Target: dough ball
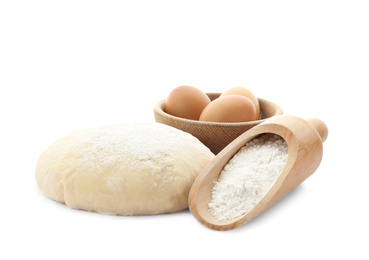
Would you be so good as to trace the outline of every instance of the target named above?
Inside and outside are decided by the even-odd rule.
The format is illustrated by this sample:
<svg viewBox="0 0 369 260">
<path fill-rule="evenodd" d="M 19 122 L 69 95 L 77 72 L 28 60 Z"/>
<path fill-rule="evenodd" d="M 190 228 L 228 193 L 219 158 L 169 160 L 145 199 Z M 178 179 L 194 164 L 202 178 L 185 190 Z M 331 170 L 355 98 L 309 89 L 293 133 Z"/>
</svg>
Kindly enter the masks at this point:
<svg viewBox="0 0 369 260">
<path fill-rule="evenodd" d="M 81 130 L 68 135 L 56 141 L 40 156 L 36 168 L 36 181 L 41 191 L 48 197 L 73 208 L 118 215 L 139 215 L 169 213 L 183 210 L 188 207 L 188 193 L 195 178 L 200 172 L 214 157 L 210 150 L 197 139 L 191 135 L 175 128 L 158 123 L 138 123 L 100 127 Z"/>
</svg>

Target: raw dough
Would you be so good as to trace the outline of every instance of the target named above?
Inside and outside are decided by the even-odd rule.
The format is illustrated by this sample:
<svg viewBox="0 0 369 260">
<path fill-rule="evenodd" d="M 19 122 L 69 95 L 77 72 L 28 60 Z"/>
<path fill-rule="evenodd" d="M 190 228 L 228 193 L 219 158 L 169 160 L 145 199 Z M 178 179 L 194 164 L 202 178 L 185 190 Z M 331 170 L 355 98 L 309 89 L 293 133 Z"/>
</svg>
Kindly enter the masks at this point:
<svg viewBox="0 0 369 260">
<path fill-rule="evenodd" d="M 188 193 L 195 178 L 199 173 L 214 157 L 210 150 L 193 136 L 175 128 L 157 123 L 140 123 L 136 124 L 117 125 L 86 129 L 75 132 L 58 140 L 48 148 L 39 158 L 36 168 L 36 180 L 40 189 L 47 197 L 65 204 L 72 208 L 118 215 L 135 215 L 169 213 L 183 210 L 188 207 Z"/>
</svg>

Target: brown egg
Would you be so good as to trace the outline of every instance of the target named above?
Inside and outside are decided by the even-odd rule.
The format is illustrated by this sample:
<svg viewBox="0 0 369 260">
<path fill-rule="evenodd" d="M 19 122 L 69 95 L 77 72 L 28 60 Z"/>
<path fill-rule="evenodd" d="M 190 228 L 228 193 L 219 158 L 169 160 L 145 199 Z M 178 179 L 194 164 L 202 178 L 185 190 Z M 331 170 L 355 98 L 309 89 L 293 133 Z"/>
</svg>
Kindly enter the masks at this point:
<svg viewBox="0 0 369 260">
<path fill-rule="evenodd" d="M 248 98 L 254 103 L 256 110 L 257 119 L 259 119 L 260 115 L 260 106 L 257 98 L 250 90 L 243 87 L 236 87 L 229 89 L 222 93 L 220 97 L 223 97 L 229 95 L 239 95 L 244 96 Z"/>
<path fill-rule="evenodd" d="M 236 95 L 229 95 L 213 100 L 210 104 L 206 106 L 200 116 L 200 121 L 217 122 L 245 122 L 250 121 L 257 120 L 255 107 L 252 101 L 244 96 Z"/>
<path fill-rule="evenodd" d="M 174 116 L 189 119 L 195 120 L 199 120 L 200 115 L 204 109 L 211 101 L 207 95 L 203 92 L 195 87 L 183 85 L 176 88 L 172 90 L 168 97 L 166 101 L 165 108 L 165 112 Z"/>
</svg>

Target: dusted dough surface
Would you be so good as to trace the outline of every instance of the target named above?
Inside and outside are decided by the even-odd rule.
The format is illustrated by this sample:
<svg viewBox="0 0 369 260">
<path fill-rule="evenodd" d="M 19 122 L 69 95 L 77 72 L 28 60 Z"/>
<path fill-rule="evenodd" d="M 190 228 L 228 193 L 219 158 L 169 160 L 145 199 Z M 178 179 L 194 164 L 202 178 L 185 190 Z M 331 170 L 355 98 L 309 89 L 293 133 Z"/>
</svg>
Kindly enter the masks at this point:
<svg viewBox="0 0 369 260">
<path fill-rule="evenodd" d="M 133 124 L 117 125 L 86 129 L 74 132 L 58 140 L 45 150 L 37 162 L 35 175 L 37 183 L 40 189 L 47 197 L 65 204 L 72 208 L 81 209 L 103 213 L 121 215 L 139 215 L 169 213 L 179 211 L 188 208 L 188 193 L 195 178 L 200 172 L 214 157 L 210 150 L 193 136 L 175 128 L 157 123 L 139 123 Z"/>
</svg>

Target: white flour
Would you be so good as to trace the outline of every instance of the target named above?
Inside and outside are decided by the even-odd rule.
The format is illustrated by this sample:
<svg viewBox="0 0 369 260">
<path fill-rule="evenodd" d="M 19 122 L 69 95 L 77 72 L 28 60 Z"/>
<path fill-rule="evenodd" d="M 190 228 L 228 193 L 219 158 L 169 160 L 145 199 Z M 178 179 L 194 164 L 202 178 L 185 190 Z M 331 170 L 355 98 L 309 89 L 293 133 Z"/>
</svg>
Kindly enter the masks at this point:
<svg viewBox="0 0 369 260">
<path fill-rule="evenodd" d="M 211 192 L 211 200 L 208 206 L 210 211 L 214 217 L 221 221 L 225 221 L 242 215 L 250 211 L 266 194 L 284 168 L 288 158 L 288 147 L 285 141 L 279 136 L 272 134 L 265 134 L 254 139 L 241 148 L 227 164 L 222 171 L 217 181 L 216 180 Z"/>
<path fill-rule="evenodd" d="M 111 125 L 84 129 L 70 133 L 68 141 L 63 138 L 57 142 L 58 147 L 58 153 L 62 156 L 74 155 L 74 159 L 78 159 L 80 163 L 95 169 L 96 168 L 115 166 L 120 161 L 125 161 L 129 160 L 135 162 L 139 165 L 150 163 L 153 160 L 161 161 L 172 154 L 176 154 L 181 158 L 185 152 L 192 153 L 187 149 L 198 149 L 207 150 L 202 144 L 193 141 L 193 137 L 189 134 L 163 124 L 155 123 L 135 123 L 131 124 L 125 124 Z M 192 148 L 187 144 L 192 141 Z M 69 142 L 68 147 L 65 142 Z"/>
</svg>

